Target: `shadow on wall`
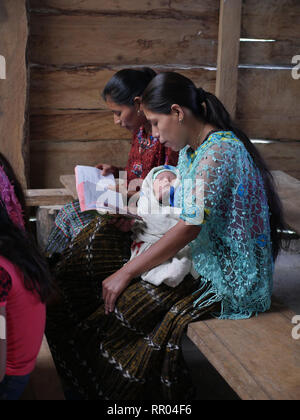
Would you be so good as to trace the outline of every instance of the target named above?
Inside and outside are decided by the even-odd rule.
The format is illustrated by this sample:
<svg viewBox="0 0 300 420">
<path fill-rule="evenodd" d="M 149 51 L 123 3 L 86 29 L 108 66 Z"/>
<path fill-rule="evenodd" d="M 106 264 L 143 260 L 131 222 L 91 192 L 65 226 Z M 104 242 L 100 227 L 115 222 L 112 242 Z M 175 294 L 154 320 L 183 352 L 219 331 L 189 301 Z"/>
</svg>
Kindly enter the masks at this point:
<svg viewBox="0 0 300 420">
<path fill-rule="evenodd" d="M 7 9 L 6 11 L 6 7 L 1 1 L 0 4 L 0 23 L 5 22 L 7 20 L 8 16 Z"/>
</svg>

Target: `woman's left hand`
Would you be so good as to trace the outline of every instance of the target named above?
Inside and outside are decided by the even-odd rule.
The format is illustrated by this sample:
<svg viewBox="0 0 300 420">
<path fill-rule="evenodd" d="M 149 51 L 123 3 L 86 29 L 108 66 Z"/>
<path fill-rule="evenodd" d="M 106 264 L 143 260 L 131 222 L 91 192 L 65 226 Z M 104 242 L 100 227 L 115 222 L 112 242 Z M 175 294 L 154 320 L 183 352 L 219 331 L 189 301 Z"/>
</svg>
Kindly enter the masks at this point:
<svg viewBox="0 0 300 420">
<path fill-rule="evenodd" d="M 130 275 L 121 269 L 103 281 L 102 285 L 103 297 L 105 305 L 105 314 L 107 315 L 114 311 L 116 302 L 118 298 L 122 293 L 126 289 L 130 283 L 132 279 Z"/>
</svg>

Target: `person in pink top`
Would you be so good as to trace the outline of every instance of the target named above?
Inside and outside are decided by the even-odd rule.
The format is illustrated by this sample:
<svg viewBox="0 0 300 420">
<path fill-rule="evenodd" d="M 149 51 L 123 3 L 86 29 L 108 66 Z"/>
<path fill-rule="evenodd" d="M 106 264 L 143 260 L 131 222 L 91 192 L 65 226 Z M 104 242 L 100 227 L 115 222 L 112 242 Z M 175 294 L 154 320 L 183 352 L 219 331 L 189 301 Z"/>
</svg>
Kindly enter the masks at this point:
<svg viewBox="0 0 300 420">
<path fill-rule="evenodd" d="M 51 292 L 51 279 L 47 265 L 33 241 L 26 232 L 24 216 L 25 202 L 22 190 L 9 163 L 0 152 L 0 400 L 18 400 L 22 395 L 35 364 L 41 345 L 45 328 L 46 312 L 45 303 Z"/>
</svg>

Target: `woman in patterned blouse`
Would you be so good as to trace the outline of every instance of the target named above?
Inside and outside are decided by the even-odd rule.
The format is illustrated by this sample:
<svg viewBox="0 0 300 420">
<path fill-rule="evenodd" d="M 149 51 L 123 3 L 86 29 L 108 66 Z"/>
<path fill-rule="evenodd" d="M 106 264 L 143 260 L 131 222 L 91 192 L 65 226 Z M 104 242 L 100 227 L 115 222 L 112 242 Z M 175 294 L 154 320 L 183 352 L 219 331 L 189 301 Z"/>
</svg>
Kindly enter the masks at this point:
<svg viewBox="0 0 300 420">
<path fill-rule="evenodd" d="M 103 97 L 108 107 L 112 111 L 114 118 L 114 123 L 128 130 L 132 133 L 132 140 L 131 147 L 126 168 L 118 168 L 108 164 L 100 163 L 97 167 L 103 171 L 103 175 L 114 174 L 117 179 L 120 171 L 127 171 L 128 191 L 128 198 L 137 193 L 141 181 L 145 178 L 152 168 L 166 164 L 176 166 L 178 161 L 178 153 L 174 152 L 160 143 L 158 138 L 153 137 L 151 133 L 151 126 L 147 121 L 144 114 L 140 111 L 140 97 L 147 86 L 156 74 L 151 68 L 144 68 L 139 70 L 129 69 L 125 69 L 116 73 L 104 88 Z M 67 248 L 71 241 L 86 227 L 87 227 L 93 218 L 92 214 L 80 212 L 79 202 L 75 201 L 65 206 L 58 215 L 55 222 L 55 227 L 50 236 L 46 252 L 50 256 L 56 253 L 60 253 Z M 128 221 L 122 219 L 117 222 L 116 227 L 127 230 Z"/>
<path fill-rule="evenodd" d="M 24 196 L 20 185 L 10 165 L 0 152 L 0 400 L 17 400 L 21 395 L 29 379 L 29 375 L 33 370 L 43 337 L 45 326 L 45 302 L 50 293 L 50 275 L 45 261 L 34 243 L 25 231 L 24 210 Z"/>
<path fill-rule="evenodd" d="M 106 307 L 113 312 L 116 299 L 134 278 L 167 260 L 189 243 L 192 252 L 194 267 L 203 280 L 201 286 L 210 284 L 210 290 L 222 304 L 219 316 L 223 318 L 247 318 L 256 313 L 268 310 L 271 303 L 273 266 L 281 246 L 279 230 L 285 228 L 280 201 L 274 187 L 272 176 L 259 153 L 246 135 L 234 125 L 228 113 L 221 102 L 213 95 L 194 85 L 192 81 L 177 73 L 164 73 L 157 76 L 150 84 L 144 93 L 142 103 L 146 117 L 151 121 L 154 132 L 166 146 L 180 152 L 178 168 L 182 178 L 182 213 L 180 222 L 158 242 L 143 255 L 132 261 L 103 282 L 103 291 Z"/>
</svg>

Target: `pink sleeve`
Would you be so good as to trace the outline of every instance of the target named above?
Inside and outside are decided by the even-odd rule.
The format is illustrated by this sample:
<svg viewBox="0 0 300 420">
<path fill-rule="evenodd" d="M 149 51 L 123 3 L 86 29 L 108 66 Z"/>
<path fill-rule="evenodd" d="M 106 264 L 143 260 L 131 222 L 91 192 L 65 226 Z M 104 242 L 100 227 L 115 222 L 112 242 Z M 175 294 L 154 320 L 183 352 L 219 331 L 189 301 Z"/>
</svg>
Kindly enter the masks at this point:
<svg viewBox="0 0 300 420">
<path fill-rule="evenodd" d="M 12 284 L 10 276 L 1 266 L 0 269 L 0 305 L 1 307 L 6 306 L 7 298 L 12 286 Z"/>
</svg>

